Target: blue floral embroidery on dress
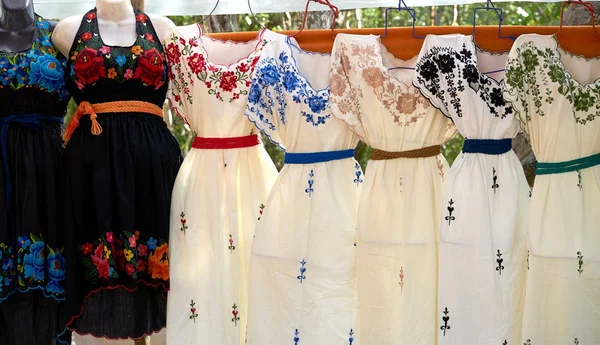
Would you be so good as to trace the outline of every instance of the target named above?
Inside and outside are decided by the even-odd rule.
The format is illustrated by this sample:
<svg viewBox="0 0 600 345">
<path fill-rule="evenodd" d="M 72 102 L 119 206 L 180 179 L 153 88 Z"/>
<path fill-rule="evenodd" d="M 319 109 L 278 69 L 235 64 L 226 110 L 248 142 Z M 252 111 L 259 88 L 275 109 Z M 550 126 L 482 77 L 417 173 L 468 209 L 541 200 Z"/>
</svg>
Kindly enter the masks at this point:
<svg viewBox="0 0 600 345">
<path fill-rule="evenodd" d="M 306 273 L 306 268 L 305 266 L 306 262 L 304 258 L 303 258 L 301 262 L 301 266 L 299 270 L 300 271 L 300 275 L 296 277 L 300 282 L 301 284 L 305 278 L 306 280 L 305 271 Z"/>
<path fill-rule="evenodd" d="M 298 329 L 295 329 L 294 336 L 293 341 L 294 339 L 294 345 L 298 345 L 300 339 L 299 337 L 299 333 Z"/>
<path fill-rule="evenodd" d="M 354 341 L 354 332 L 352 328 L 349 333 L 349 345 L 352 345 Z"/>
<path fill-rule="evenodd" d="M 314 171 L 312 168 L 309 174 L 308 184 L 308 188 L 305 189 L 305 191 L 311 198 L 313 191 L 314 193 L 313 183 L 314 185 Z"/>
<path fill-rule="evenodd" d="M 320 124 L 325 124 L 325 120 L 330 118 L 331 116 L 332 115 L 328 114 L 325 116 L 318 116 L 317 114 L 317 119 L 315 122 L 315 116 L 312 114 L 307 113 L 303 111 L 300 114 L 306 118 L 306 122 L 312 123 L 312 125 L 316 127 L 317 126 Z"/>
<path fill-rule="evenodd" d="M 0 243 L 0 303 L 16 292 L 25 292 L 31 290 L 42 290 L 44 294 L 47 298 L 53 298 L 60 301 L 64 299 L 65 260 L 62 254 L 62 250 L 55 250 L 46 244 L 44 241 L 33 234 L 19 236 L 15 243 L 11 244 L 4 243 Z"/>
<path fill-rule="evenodd" d="M 363 183 L 363 179 L 361 179 L 362 172 L 361 169 L 360 165 L 357 163 L 355 163 L 355 167 L 356 171 L 355 173 L 356 177 L 354 180 L 354 183 L 356 183 L 358 187 L 360 183 Z"/>
</svg>

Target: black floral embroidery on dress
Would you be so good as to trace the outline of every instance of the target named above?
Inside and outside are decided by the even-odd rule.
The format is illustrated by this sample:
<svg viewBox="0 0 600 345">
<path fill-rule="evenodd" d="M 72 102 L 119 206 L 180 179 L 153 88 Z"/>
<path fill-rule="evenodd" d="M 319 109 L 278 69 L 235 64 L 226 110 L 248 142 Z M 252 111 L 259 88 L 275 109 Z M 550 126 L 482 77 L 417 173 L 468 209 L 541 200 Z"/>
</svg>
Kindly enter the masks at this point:
<svg viewBox="0 0 600 345">
<path fill-rule="evenodd" d="M 524 344 L 525 345 L 531 345 L 532 344 L 530 338 L 529 340 L 528 338 Z"/>
<path fill-rule="evenodd" d="M 448 225 L 451 225 L 451 222 L 455 220 L 455 217 L 452 215 L 454 211 L 454 202 L 451 198 L 449 201 L 449 206 L 447 207 L 448 213 L 448 215 L 444 219 L 448 221 Z"/>
<path fill-rule="evenodd" d="M 492 189 L 494 190 L 494 194 L 496 194 L 496 190 L 499 188 L 499 184 L 497 182 L 498 177 L 496 173 L 497 172 L 494 167 L 493 170 L 493 182 Z"/>
<path fill-rule="evenodd" d="M 449 320 L 450 320 L 448 308 L 446 306 L 443 312 L 444 316 L 443 315 L 442 320 L 444 323 L 440 328 L 443 332 L 443 336 L 445 336 L 447 330 L 450 330 Z"/>
<path fill-rule="evenodd" d="M 527 268 L 529 271 L 530 267 L 530 252 L 528 249 L 527 256 Z"/>
<path fill-rule="evenodd" d="M 577 185 L 581 191 L 582 187 L 582 180 L 581 173 L 578 169 L 577 173 L 578 175 L 578 183 Z"/>
<path fill-rule="evenodd" d="M 506 338 L 502 344 L 503 345 L 507 345 L 508 344 Z"/>
<path fill-rule="evenodd" d="M 496 271 L 501 275 L 505 267 L 504 268 L 503 263 L 504 259 L 502 257 L 503 255 L 499 249 L 498 249 L 496 255 L 498 259 L 496 261 L 498 265 L 496 268 Z"/>
<path fill-rule="evenodd" d="M 575 338 L 574 340 L 574 344 L 577 345 L 579 345 L 579 341 L 578 338 Z"/>
<path fill-rule="evenodd" d="M 502 94 L 503 82 L 498 82 L 494 79 L 478 71 L 475 51 L 468 49 L 466 43 L 462 43 L 462 50 L 458 51 L 451 47 L 434 47 L 429 50 L 416 65 L 417 73 L 417 83 L 425 88 L 430 95 L 440 99 L 446 108 L 453 108 L 457 117 L 462 117 L 462 101 L 459 93 L 465 92 L 465 82 L 485 102 L 491 114 L 502 119 L 513 113 L 512 106 L 506 102 Z M 442 86 L 442 78 L 446 85 Z"/>
<path fill-rule="evenodd" d="M 582 272 L 583 272 L 583 268 L 582 267 L 584 263 L 583 260 L 583 256 L 581 252 L 579 251 L 577 252 L 578 264 L 578 270 L 577 270 L 580 276 L 581 276 Z"/>
</svg>

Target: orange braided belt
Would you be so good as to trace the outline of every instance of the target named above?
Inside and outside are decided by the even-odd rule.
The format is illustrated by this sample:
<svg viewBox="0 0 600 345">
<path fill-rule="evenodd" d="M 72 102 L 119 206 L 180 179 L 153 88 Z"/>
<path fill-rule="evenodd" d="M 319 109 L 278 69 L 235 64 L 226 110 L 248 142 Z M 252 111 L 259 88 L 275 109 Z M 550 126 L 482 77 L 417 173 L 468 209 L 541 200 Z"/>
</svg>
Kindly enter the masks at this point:
<svg viewBox="0 0 600 345">
<path fill-rule="evenodd" d="M 89 115 L 92 123 L 91 132 L 94 135 L 100 135 L 102 132 L 102 128 L 97 120 L 98 114 L 105 113 L 145 113 L 163 117 L 163 112 L 162 108 L 152 103 L 141 101 L 117 101 L 92 104 L 86 101 L 82 101 L 79 105 L 77 110 L 73 115 L 69 122 L 63 135 L 64 146 L 66 146 L 76 128 L 78 127 L 80 118 L 84 115 Z"/>
<path fill-rule="evenodd" d="M 412 150 L 397 152 L 391 152 L 377 149 L 373 148 L 369 159 L 372 160 L 387 160 L 401 158 L 421 158 L 437 156 L 441 153 L 441 145 L 436 145 Z"/>
</svg>

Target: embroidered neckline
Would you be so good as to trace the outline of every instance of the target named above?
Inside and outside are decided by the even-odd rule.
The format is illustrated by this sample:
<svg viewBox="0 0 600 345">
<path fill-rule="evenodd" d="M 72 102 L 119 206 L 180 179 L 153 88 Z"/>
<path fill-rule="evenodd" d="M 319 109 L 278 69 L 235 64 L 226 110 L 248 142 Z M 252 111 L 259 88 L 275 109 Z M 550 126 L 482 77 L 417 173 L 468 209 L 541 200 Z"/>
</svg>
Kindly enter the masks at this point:
<svg viewBox="0 0 600 345">
<path fill-rule="evenodd" d="M 250 40 L 241 42 L 230 40 L 223 40 L 205 35 L 200 23 L 196 24 L 198 30 L 198 34 L 197 38 L 202 55 L 203 55 L 207 65 L 222 70 L 230 70 L 236 67 L 240 64 L 247 61 L 251 61 L 256 54 L 260 52 L 266 43 L 263 38 L 263 35 L 267 28 L 261 28 L 256 37 Z M 219 64 L 212 61 L 204 43 L 205 38 L 217 43 L 226 45 L 230 44 L 241 45 L 249 45 L 255 41 L 256 43 L 253 50 L 248 54 L 229 64 Z"/>
<path fill-rule="evenodd" d="M 564 49 L 560 44 L 557 39 L 556 34 L 547 35 L 554 41 L 554 50 L 557 54 L 557 61 L 559 66 L 561 67 L 565 74 L 580 87 L 586 87 L 590 88 L 596 86 L 600 81 L 600 74 L 592 83 L 583 83 L 576 79 L 572 74 L 567 68 L 565 63 L 561 57 L 566 56 L 579 60 L 583 60 L 587 63 L 593 61 L 600 61 L 600 56 L 589 58 L 584 57 L 586 56 L 571 53 Z"/>
<path fill-rule="evenodd" d="M 92 20 L 96 27 L 96 33 L 98 37 L 99 41 L 103 46 L 116 49 L 117 48 L 130 49 L 139 44 L 140 36 L 139 24 L 141 20 L 138 15 L 139 13 L 134 7 L 133 12 L 135 19 L 135 26 L 136 40 L 132 44 L 127 46 L 113 45 L 109 45 L 105 43 L 102 37 L 100 30 L 100 26 L 98 22 L 97 12 L 97 8 L 94 8 L 90 13 L 94 13 Z"/>
<path fill-rule="evenodd" d="M 414 64 L 419 56 L 416 55 L 407 60 L 401 59 L 395 56 L 395 55 L 388 51 L 384 44 L 381 41 L 381 37 L 374 35 L 369 35 L 374 37 L 376 42 L 376 47 L 378 51 L 376 62 L 378 64 L 385 76 L 404 86 L 409 89 L 415 87 L 410 83 L 402 82 L 399 78 L 392 74 L 392 73 L 388 67 L 384 65 L 383 58 L 383 54 L 385 54 L 400 62 L 407 63 L 415 59 Z M 414 74 L 414 70 L 407 70 Z M 407 67 L 406 65 L 401 67 Z"/>
<path fill-rule="evenodd" d="M 304 50 L 292 43 L 290 37 L 286 37 L 285 41 L 290 51 L 290 56 L 293 63 L 289 63 L 288 65 L 292 66 L 298 77 L 299 77 L 303 80 L 310 90 L 318 94 L 325 91 L 329 92 L 330 87 L 329 83 L 324 88 L 318 89 L 312 86 L 312 84 L 299 70 L 297 61 L 294 55 L 294 48 L 301 54 L 312 55 L 316 55 L 322 57 L 329 56 L 331 60 L 331 54 L 325 53 L 314 52 L 306 50 Z"/>
</svg>

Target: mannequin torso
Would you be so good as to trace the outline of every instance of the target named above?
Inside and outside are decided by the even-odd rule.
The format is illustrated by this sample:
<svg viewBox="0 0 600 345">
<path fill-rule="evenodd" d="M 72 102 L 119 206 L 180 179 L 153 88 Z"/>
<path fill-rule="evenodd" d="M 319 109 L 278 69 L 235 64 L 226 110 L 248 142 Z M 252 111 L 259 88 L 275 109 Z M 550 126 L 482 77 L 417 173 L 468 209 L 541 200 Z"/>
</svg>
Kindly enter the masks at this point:
<svg viewBox="0 0 600 345">
<path fill-rule="evenodd" d="M 31 47 L 33 38 L 35 33 L 35 20 L 36 16 L 34 11 L 33 0 L 0 0 L 0 51 L 12 53 L 27 51 Z M 56 23 L 50 21 L 50 31 L 52 31 Z"/>
<path fill-rule="evenodd" d="M 129 0 L 96 0 L 98 26 L 103 40 L 107 45 L 116 46 L 130 46 L 136 39 L 136 22 L 134 14 L 134 10 Z M 63 55 L 68 56 L 72 45 L 84 15 L 78 15 L 65 18 L 58 23 L 52 35 L 52 42 L 59 50 Z M 149 14 L 148 15 L 160 39 L 164 35 L 167 29 L 176 26 L 170 19 L 159 15 Z"/>
</svg>

